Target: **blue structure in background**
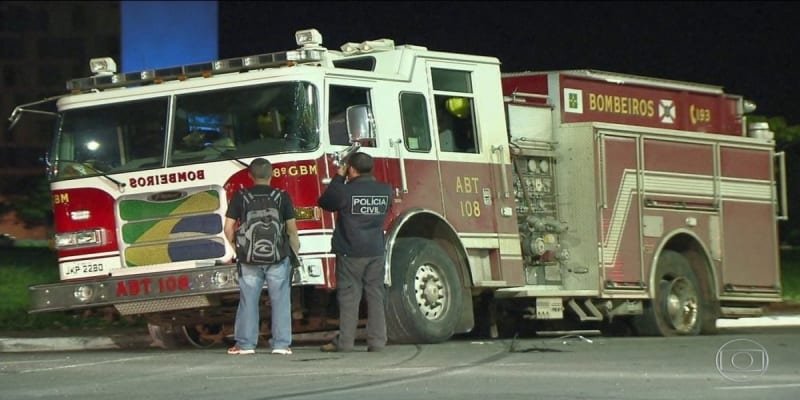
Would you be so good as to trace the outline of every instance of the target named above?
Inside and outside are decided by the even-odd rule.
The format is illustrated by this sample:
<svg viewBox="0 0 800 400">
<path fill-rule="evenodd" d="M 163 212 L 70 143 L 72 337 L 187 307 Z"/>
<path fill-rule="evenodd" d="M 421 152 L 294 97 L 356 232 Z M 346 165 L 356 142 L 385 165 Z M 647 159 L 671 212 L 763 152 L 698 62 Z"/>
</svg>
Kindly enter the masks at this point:
<svg viewBox="0 0 800 400">
<path fill-rule="evenodd" d="M 218 56 L 218 1 L 120 1 L 121 25 L 121 62 L 118 69 L 122 72 L 128 72 L 181 65 L 216 60 Z"/>
</svg>

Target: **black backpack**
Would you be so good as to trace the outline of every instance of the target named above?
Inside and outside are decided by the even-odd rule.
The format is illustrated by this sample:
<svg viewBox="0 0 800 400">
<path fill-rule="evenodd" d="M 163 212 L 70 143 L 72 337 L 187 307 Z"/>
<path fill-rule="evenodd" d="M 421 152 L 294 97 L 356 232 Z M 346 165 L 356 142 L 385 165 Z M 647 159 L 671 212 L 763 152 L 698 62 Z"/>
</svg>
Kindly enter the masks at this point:
<svg viewBox="0 0 800 400">
<path fill-rule="evenodd" d="M 281 197 L 282 191 L 274 188 L 269 194 L 254 194 L 248 190 L 242 190 L 243 206 L 241 223 L 236 235 L 237 247 L 237 256 L 240 262 L 251 264 L 274 264 L 282 260 L 289 255 L 288 239 L 285 230 L 285 225 L 280 215 Z"/>
</svg>

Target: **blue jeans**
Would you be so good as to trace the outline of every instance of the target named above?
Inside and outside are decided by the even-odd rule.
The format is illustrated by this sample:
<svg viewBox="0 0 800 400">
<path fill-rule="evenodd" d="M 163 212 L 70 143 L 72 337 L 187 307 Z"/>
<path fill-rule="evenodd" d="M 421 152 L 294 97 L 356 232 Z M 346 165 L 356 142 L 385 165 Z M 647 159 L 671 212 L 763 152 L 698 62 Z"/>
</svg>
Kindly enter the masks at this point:
<svg viewBox="0 0 800 400">
<path fill-rule="evenodd" d="M 271 303 L 272 337 L 270 341 L 272 349 L 285 349 L 290 347 L 292 338 L 290 265 L 288 257 L 274 265 L 241 264 L 241 271 L 239 281 L 240 295 L 235 324 L 235 339 L 241 349 L 254 349 L 257 345 L 259 333 L 260 311 L 260 296 L 266 280 Z"/>
</svg>

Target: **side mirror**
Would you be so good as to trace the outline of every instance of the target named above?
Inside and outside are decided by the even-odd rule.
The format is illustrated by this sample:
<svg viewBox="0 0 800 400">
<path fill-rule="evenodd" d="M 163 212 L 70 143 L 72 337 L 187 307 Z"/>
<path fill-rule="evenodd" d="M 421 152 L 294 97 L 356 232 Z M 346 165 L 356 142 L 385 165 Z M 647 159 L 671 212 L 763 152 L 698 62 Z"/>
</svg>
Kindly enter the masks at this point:
<svg viewBox="0 0 800 400">
<path fill-rule="evenodd" d="M 350 138 L 351 143 L 361 143 L 365 142 L 367 143 L 374 142 L 375 136 L 375 132 L 374 119 L 371 110 L 368 105 L 355 105 L 347 108 L 346 115 L 347 130 Z"/>
</svg>

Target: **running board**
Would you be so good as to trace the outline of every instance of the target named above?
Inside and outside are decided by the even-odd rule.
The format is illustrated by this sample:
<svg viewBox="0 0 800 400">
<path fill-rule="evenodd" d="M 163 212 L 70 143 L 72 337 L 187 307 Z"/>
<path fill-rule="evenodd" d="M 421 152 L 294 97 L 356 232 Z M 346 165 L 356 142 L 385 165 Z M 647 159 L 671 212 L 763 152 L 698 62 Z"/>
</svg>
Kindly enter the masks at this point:
<svg viewBox="0 0 800 400">
<path fill-rule="evenodd" d="M 578 315 L 581 322 L 592 321 L 602 321 L 603 317 L 602 313 L 597 309 L 590 299 L 587 299 L 582 303 L 586 310 L 582 309 L 580 305 L 574 299 L 570 299 L 568 303 L 569 308 Z"/>
<path fill-rule="evenodd" d="M 726 318 L 756 317 L 764 316 L 763 309 L 760 307 L 736 307 L 722 306 L 720 309 L 721 317 Z"/>
</svg>

